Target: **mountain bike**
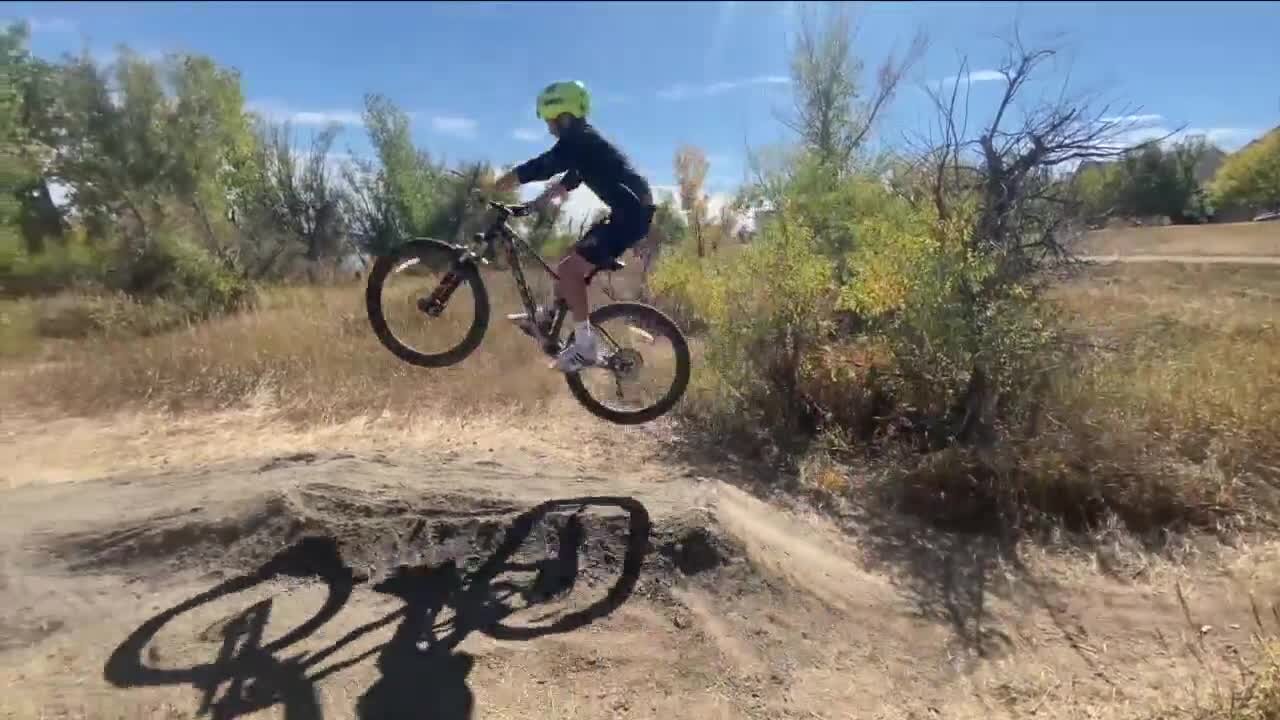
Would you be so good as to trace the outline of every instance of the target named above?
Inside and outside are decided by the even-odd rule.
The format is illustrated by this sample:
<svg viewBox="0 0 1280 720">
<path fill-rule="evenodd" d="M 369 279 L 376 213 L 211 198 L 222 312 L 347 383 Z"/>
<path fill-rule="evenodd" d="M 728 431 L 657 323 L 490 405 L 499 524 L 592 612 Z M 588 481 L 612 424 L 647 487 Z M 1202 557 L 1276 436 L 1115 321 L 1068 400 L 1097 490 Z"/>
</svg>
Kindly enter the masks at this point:
<svg viewBox="0 0 1280 720">
<path fill-rule="evenodd" d="M 502 246 L 528 319 L 533 317 L 537 306 L 524 274 L 519 255 L 530 255 L 547 275 L 555 278 L 555 271 L 508 222 L 532 214 L 532 205 L 510 205 L 477 195 L 496 215 L 486 231 L 474 234 L 470 246 L 429 238 L 412 238 L 377 259 L 369 273 L 366 291 L 367 317 L 379 341 L 398 358 L 417 367 L 438 368 L 459 364 L 480 346 L 490 322 L 490 300 L 480 268 L 490 264 Z M 596 364 L 565 376 L 571 395 L 593 415 L 617 424 L 634 425 L 657 419 L 674 407 L 686 390 L 690 379 L 690 353 L 687 339 L 676 323 L 655 307 L 640 302 L 616 300 L 596 307 L 589 315 L 601 354 Z M 553 357 L 574 341 L 571 327 L 566 338 L 560 338 L 568 311 L 566 301 L 556 298 L 549 323 L 538 327 L 534 336 L 544 354 Z M 434 351 L 416 347 L 390 328 L 388 316 L 406 316 L 412 329 L 425 329 L 434 341 L 450 331 L 459 331 L 462 338 Z M 638 390 L 645 368 L 672 370 L 673 378 L 651 403 L 628 398 Z M 391 279 L 402 272 L 410 278 L 409 291 L 400 297 L 388 290 Z M 655 352 L 648 362 L 635 343 L 656 350 L 663 340 L 670 345 L 670 353 Z M 471 312 L 470 320 L 447 320 L 446 311 L 460 307 Z M 587 285 L 601 269 L 615 273 L 626 266 L 620 261 L 592 272 Z M 587 380 L 603 380 L 605 388 L 596 392 L 587 388 Z M 438 271 L 444 275 L 432 285 L 425 276 Z M 622 327 L 610 332 L 606 325 L 619 321 Z M 469 291 L 470 301 L 462 297 L 463 289 Z"/>
</svg>

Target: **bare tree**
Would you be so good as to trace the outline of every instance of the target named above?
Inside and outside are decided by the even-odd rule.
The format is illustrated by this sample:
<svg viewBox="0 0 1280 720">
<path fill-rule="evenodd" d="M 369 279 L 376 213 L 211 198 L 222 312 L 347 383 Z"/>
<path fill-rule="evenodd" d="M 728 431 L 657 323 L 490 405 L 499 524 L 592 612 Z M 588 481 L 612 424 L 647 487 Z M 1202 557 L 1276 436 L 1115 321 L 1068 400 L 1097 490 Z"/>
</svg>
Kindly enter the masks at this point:
<svg viewBox="0 0 1280 720">
<path fill-rule="evenodd" d="M 908 173 L 928 184 L 927 196 L 942 220 L 954 219 L 963 200 L 977 201 L 967 251 L 993 262 L 993 270 L 976 283 L 965 285 L 961 295 L 972 344 L 968 351 L 973 363 L 954 438 L 962 442 L 988 442 L 994 439 L 993 417 L 999 394 L 985 360 L 982 330 L 990 308 L 1016 288 L 1023 287 L 1050 264 L 1071 259 L 1067 223 L 1073 216 L 1074 199 L 1065 173 L 1081 161 L 1116 158 L 1127 150 L 1124 137 L 1135 111 L 1092 102 L 1089 97 L 1069 95 L 1065 84 L 1055 98 L 1026 102 L 1023 96 L 1029 80 L 1058 54 L 1054 49 L 1027 49 L 1015 32 L 999 70 L 1004 79 L 1004 90 L 989 124 L 972 137 L 968 135 L 968 88 L 961 88 L 969 70 L 963 60 L 953 86 L 928 89 L 938 114 L 933 136 L 924 143 Z"/>
<path fill-rule="evenodd" d="M 707 220 L 707 199 L 703 191 L 703 187 L 709 166 L 705 153 L 701 149 L 691 146 L 683 146 L 677 151 L 674 163 L 680 193 L 681 203 L 686 215 L 687 223 L 695 238 L 698 258 L 705 257 L 705 246 L 704 231 Z"/>
<path fill-rule="evenodd" d="M 342 244 L 344 219 L 342 211 L 347 204 L 346 192 L 333 177 L 329 156 L 339 128 L 333 125 L 314 135 L 307 153 L 295 151 L 290 126 L 263 123 L 258 128 L 258 140 L 254 162 L 256 176 L 237 213 L 237 223 L 245 234 L 246 246 L 240 254 L 249 258 L 241 264 L 247 277 L 260 277 L 272 273 L 287 256 L 296 253 L 313 262 L 336 255 Z"/>
</svg>

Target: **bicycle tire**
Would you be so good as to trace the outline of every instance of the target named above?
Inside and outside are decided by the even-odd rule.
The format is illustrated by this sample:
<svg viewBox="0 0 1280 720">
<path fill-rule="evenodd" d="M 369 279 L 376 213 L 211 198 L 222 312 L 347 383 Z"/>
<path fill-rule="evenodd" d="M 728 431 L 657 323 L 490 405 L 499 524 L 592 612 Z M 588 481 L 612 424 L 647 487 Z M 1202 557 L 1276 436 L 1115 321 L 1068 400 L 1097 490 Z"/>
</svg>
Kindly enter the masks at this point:
<svg viewBox="0 0 1280 720">
<path fill-rule="evenodd" d="M 676 357 L 676 371 L 674 381 L 663 398 L 648 407 L 632 412 L 619 411 L 605 406 L 594 398 L 584 385 L 579 373 L 566 374 L 566 379 L 570 392 L 583 407 L 597 417 L 616 424 L 625 425 L 638 425 L 654 420 L 670 411 L 683 396 L 689 384 L 691 373 L 691 360 L 687 339 L 676 323 L 655 307 L 634 301 L 620 301 L 600 306 L 591 313 L 591 322 L 597 325 L 619 316 L 641 317 L 651 321 L 671 341 Z M 572 334 L 568 342 L 573 343 Z"/>
<path fill-rule="evenodd" d="M 391 271 L 403 260 L 430 252 L 441 252 L 456 258 L 459 251 L 453 246 L 441 241 L 430 239 L 419 239 L 404 243 L 389 254 L 379 257 L 370 272 L 366 289 L 366 306 L 368 318 L 375 335 L 383 346 L 404 362 L 421 367 L 447 367 L 461 362 L 479 347 L 487 330 L 490 319 L 490 304 L 485 286 L 476 266 L 468 261 L 455 269 L 463 275 L 462 284 L 469 286 L 475 304 L 472 324 L 460 343 L 445 351 L 437 353 L 423 353 L 401 342 L 389 328 L 382 307 L 382 286 Z"/>
</svg>

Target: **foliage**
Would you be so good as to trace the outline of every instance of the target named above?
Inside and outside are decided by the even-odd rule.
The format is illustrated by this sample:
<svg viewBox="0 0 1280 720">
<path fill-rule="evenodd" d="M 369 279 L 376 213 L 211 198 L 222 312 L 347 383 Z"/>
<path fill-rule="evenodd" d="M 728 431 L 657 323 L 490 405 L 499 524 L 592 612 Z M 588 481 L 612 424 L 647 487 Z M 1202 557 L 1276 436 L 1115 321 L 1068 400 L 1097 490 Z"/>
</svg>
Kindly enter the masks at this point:
<svg viewBox="0 0 1280 720">
<path fill-rule="evenodd" d="M 144 59 L 122 46 L 113 64 L 104 67 L 86 54 L 50 64 L 28 54 L 25 26 L 11 26 L 0 33 L 0 70 L 5 80 L 0 106 L 0 289 L 8 295 L 115 288 L 142 302 L 170 301 L 187 320 L 238 307 L 250 296 L 248 283 L 313 272 L 357 249 L 377 251 L 414 234 L 457 240 L 484 221 L 471 211 L 471 191 L 491 184 L 494 172 L 481 163 L 453 172 L 412 146 L 408 115 L 383 96 L 367 97 L 365 118 L 378 160 L 337 163 L 334 152 L 341 128 L 333 126 L 299 139 L 290 126 L 247 112 L 238 73 L 197 55 L 172 55 L 158 62 Z M 66 200 L 61 209 L 53 201 L 55 187 Z"/>
<path fill-rule="evenodd" d="M 809 419 L 800 388 L 802 363 L 814 349 L 830 319 L 833 300 L 830 265 L 814 248 L 811 232 L 803 227 L 787 232 L 768 232 L 738 253 L 701 262 L 687 247 L 662 259 L 651 281 L 653 291 L 666 300 L 677 317 L 692 315 L 706 325 L 706 375 L 701 379 L 713 398 L 714 420 L 738 428 L 773 428 L 781 438 L 806 429 Z"/>
<path fill-rule="evenodd" d="M 926 46 L 925 36 L 917 33 L 902 60 L 889 56 L 877 71 L 877 84 L 865 99 L 858 80 L 864 66 L 852 52 L 852 22 L 846 8 L 836 5 L 824 22 L 809 13 L 802 17 L 801 29 L 793 44 L 790 76 L 794 93 L 793 112 L 783 122 L 799 135 L 802 143 L 820 163 L 837 173 L 848 169 L 858 150 L 870 133 L 879 114 L 892 98 L 902 77 L 922 55 Z"/>
<path fill-rule="evenodd" d="M 1280 210 L 1280 129 L 1276 129 L 1226 159 L 1212 182 L 1212 194 L 1215 204 L 1222 206 L 1242 207 L 1254 211 L 1266 210 L 1271 211 Z"/>
<path fill-rule="evenodd" d="M 1166 146 L 1154 142 L 1141 145 L 1128 151 L 1116 162 L 1090 164 L 1081 168 L 1073 180 L 1083 217 L 1096 223 L 1108 217 L 1134 217 L 1167 216 L 1176 224 L 1206 222 L 1214 212 L 1207 193 L 1196 178 L 1196 166 L 1214 149 L 1201 138 L 1195 137 Z"/>
</svg>

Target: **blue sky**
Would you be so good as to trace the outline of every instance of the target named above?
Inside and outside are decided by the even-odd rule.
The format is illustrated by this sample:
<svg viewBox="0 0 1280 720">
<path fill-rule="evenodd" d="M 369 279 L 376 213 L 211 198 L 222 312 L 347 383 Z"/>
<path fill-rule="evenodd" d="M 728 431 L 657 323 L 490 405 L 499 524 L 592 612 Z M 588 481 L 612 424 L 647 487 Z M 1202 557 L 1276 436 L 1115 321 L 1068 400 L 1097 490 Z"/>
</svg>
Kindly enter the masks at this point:
<svg viewBox="0 0 1280 720">
<path fill-rule="evenodd" d="M 369 148 L 358 119 L 364 92 L 383 92 L 412 114 L 417 143 L 450 160 L 482 159 L 504 166 L 531 157 L 552 142 L 534 116 L 533 97 L 554 78 L 581 78 L 594 93 L 596 125 L 618 141 L 656 185 L 673 185 L 672 155 L 682 142 L 701 146 L 710 156 L 709 190 L 730 191 L 743 177 L 745 148 L 789 139 L 775 115 L 788 104 L 786 35 L 797 23 L 797 3 L 372 3 L 9 3 L 0 3 L 0 18 L 26 18 L 33 24 L 33 51 L 50 57 L 85 47 L 105 59 L 119 42 L 147 55 L 181 50 L 204 53 L 241 71 L 246 98 L 258 109 L 292 118 L 300 126 L 334 120 L 349 124 L 337 145 L 363 155 Z M 931 115 L 921 85 L 955 75 L 960 55 L 968 56 L 975 106 L 994 99 L 1000 84 L 989 79 L 1004 50 L 999 38 L 1017 19 L 1026 40 L 1053 39 L 1064 51 L 1054 82 L 1070 72 L 1073 88 L 1098 91 L 1138 107 L 1150 134 L 1185 125 L 1205 133 L 1230 150 L 1280 123 L 1280 3 L 915 3 L 857 4 L 855 50 L 870 70 L 891 50 L 905 46 L 918 26 L 928 31 L 931 46 L 879 126 L 879 142 L 897 142 L 903 133 L 924 128 Z"/>
</svg>

